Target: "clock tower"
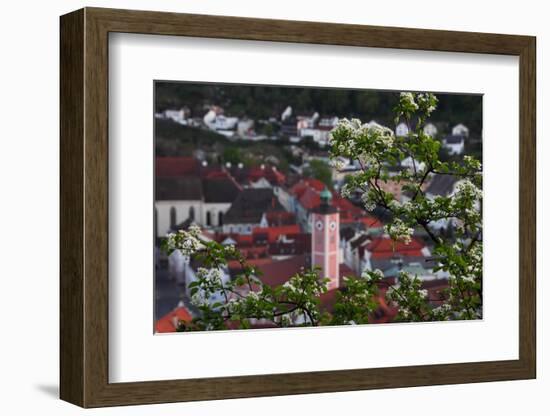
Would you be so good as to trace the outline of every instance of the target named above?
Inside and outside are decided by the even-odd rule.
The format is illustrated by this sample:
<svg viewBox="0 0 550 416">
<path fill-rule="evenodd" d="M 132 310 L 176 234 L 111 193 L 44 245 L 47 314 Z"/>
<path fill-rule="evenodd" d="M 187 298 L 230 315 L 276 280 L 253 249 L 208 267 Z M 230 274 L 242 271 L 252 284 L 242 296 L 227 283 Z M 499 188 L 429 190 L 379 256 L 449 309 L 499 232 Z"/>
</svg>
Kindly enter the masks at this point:
<svg viewBox="0 0 550 416">
<path fill-rule="evenodd" d="M 320 274 L 322 278 L 330 278 L 328 285 L 328 290 L 339 288 L 339 214 L 336 208 L 331 205 L 332 194 L 326 187 L 320 194 L 321 202 L 319 208 L 312 212 L 312 267 L 319 266 L 321 270 Z"/>
</svg>

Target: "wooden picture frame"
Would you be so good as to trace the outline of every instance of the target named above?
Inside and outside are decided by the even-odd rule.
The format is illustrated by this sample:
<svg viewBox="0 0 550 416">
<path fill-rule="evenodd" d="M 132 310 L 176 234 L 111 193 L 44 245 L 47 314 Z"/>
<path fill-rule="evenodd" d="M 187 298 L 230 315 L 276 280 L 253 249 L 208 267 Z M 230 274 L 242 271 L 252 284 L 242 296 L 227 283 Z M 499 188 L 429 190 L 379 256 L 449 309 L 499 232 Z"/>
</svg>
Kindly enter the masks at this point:
<svg viewBox="0 0 550 416">
<path fill-rule="evenodd" d="M 536 105 L 535 86 L 536 41 L 535 37 L 321 23 L 91 8 L 86 8 L 62 16 L 60 21 L 61 107 L 61 154 L 60 339 L 60 395 L 62 399 L 83 407 L 92 407 L 312 393 L 536 378 L 535 275 L 536 232 L 535 147 Z M 126 383 L 109 383 L 108 372 L 108 76 L 108 36 L 111 32 L 321 44 L 509 55 L 519 56 L 520 179 L 519 184 L 520 211 L 519 294 L 519 359 L 515 360 L 298 373 Z"/>
</svg>

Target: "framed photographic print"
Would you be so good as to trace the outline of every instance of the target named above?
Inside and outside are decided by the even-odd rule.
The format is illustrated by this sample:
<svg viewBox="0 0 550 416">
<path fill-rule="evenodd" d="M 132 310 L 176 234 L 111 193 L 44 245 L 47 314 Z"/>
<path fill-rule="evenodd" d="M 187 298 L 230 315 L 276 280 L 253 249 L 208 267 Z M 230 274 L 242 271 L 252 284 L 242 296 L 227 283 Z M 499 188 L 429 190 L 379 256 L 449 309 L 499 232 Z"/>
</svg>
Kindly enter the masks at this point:
<svg viewBox="0 0 550 416">
<path fill-rule="evenodd" d="M 89 8 L 61 16 L 61 398 L 84 407 L 91 407 L 522 379 L 536 377 L 535 290 L 535 41 L 534 37 Z"/>
</svg>

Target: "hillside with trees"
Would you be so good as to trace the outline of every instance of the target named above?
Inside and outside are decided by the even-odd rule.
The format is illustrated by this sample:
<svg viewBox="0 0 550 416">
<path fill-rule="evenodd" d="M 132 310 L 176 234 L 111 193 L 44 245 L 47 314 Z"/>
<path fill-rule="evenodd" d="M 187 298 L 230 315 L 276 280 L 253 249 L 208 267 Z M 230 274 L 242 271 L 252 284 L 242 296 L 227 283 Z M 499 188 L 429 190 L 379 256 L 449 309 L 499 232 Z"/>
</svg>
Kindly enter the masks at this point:
<svg viewBox="0 0 550 416">
<path fill-rule="evenodd" d="M 163 82 L 155 82 L 156 111 L 159 112 L 169 108 L 179 108 L 187 106 L 195 117 L 204 115 L 208 106 L 218 105 L 224 108 L 226 114 L 239 117 L 245 116 L 258 120 L 273 117 L 279 118 L 284 109 L 289 105 L 293 108 L 294 114 L 311 114 L 316 111 L 322 115 L 333 115 L 364 120 L 375 120 L 381 124 L 391 127 L 395 124 L 391 115 L 399 100 L 399 92 L 351 89 L 260 86 L 239 84 L 218 84 L 175 82 Z M 441 126 L 445 130 L 458 123 L 463 123 L 469 126 L 472 137 L 480 137 L 482 126 L 482 95 L 452 94 L 438 93 L 439 104 L 437 114 L 432 115 L 430 121 Z"/>
</svg>

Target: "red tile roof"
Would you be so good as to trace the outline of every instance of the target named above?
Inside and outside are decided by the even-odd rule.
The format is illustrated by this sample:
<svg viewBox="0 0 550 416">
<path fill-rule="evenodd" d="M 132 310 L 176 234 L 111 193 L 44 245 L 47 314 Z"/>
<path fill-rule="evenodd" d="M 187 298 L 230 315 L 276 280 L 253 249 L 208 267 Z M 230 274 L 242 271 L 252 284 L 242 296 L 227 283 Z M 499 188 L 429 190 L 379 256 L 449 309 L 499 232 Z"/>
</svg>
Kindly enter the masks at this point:
<svg viewBox="0 0 550 416">
<path fill-rule="evenodd" d="M 382 228 L 383 224 L 377 219 L 373 217 L 367 215 L 363 215 L 358 221 L 363 223 L 366 227 L 371 228 Z"/>
<path fill-rule="evenodd" d="M 251 246 L 244 248 L 239 247 L 239 250 L 244 257 L 248 259 L 259 259 L 263 257 L 267 257 L 268 253 L 268 246 L 266 245 L 251 245 Z"/>
<path fill-rule="evenodd" d="M 259 270 L 262 272 L 262 276 L 258 276 L 263 283 L 273 287 L 282 285 L 303 268 L 309 268 L 310 266 L 305 255 L 297 255 L 285 260 L 275 261 L 259 266 Z M 352 276 L 354 273 L 349 267 L 342 263 L 339 265 L 340 277 L 340 286 L 342 285 L 343 277 L 346 276 Z"/>
<path fill-rule="evenodd" d="M 302 254 L 311 253 L 311 234 L 303 233 L 299 233 L 295 234 L 286 234 L 288 241 L 278 241 L 274 243 L 269 244 L 269 255 L 297 255 Z"/>
<path fill-rule="evenodd" d="M 341 197 L 338 193 L 331 191 L 332 195 L 332 205 L 336 207 L 340 213 L 340 221 L 343 223 L 362 222 L 366 227 L 373 228 L 380 228 L 383 226 L 381 222 L 375 218 L 370 216 L 362 209 L 354 204 L 346 198 Z M 310 178 L 301 180 L 290 189 L 290 193 L 296 197 L 300 205 L 305 209 L 310 211 L 316 209 L 321 204 L 320 193 L 327 187 L 324 183 L 316 179 Z"/>
<path fill-rule="evenodd" d="M 320 204 L 320 193 L 311 187 L 307 187 L 304 191 L 299 199 L 299 203 L 304 209 L 311 210 L 319 206 Z"/>
<path fill-rule="evenodd" d="M 258 278 L 265 284 L 273 287 L 282 285 L 303 268 L 307 266 L 306 261 L 306 255 L 297 255 L 285 260 L 275 261 L 262 265 L 257 266 L 262 273 L 262 275 Z"/>
<path fill-rule="evenodd" d="M 155 176 L 160 177 L 189 176 L 198 174 L 199 166 L 199 161 L 191 157 L 185 157 L 157 157 L 155 164 Z"/>
<path fill-rule="evenodd" d="M 267 228 L 260 227 L 254 228 L 253 233 L 253 237 L 265 234 L 267 237 L 269 243 L 274 243 L 278 240 L 279 236 L 297 234 L 301 232 L 299 225 L 295 224 L 287 225 L 271 227 L 265 227 Z"/>
<path fill-rule="evenodd" d="M 408 245 L 402 242 L 396 242 L 387 237 L 376 237 L 366 247 L 368 251 L 372 253 L 373 258 L 391 258 L 397 253 L 407 256 L 416 256 L 420 257 L 423 256 L 422 251 L 424 244 L 414 237 Z"/>
<path fill-rule="evenodd" d="M 320 308 L 322 311 L 331 312 L 333 311 L 334 306 L 336 302 L 336 296 L 337 292 L 341 289 L 337 288 L 326 292 L 320 295 L 319 300 L 320 298 Z"/>
<path fill-rule="evenodd" d="M 248 179 L 249 181 L 254 182 L 258 181 L 259 179 L 264 178 L 268 181 L 273 185 L 279 186 L 285 183 L 286 178 L 284 174 L 277 170 L 273 167 L 266 167 L 263 169 L 257 166 L 249 169 L 247 173 Z"/>
<path fill-rule="evenodd" d="M 363 214 L 364 212 L 362 209 L 356 206 L 347 199 L 340 196 L 334 192 L 333 193 L 333 197 L 332 204 L 337 207 L 341 210 L 350 211 L 348 212 L 359 214 Z"/>
<path fill-rule="evenodd" d="M 294 214 L 290 212 L 282 211 L 274 211 L 266 213 L 266 219 L 269 225 L 272 226 L 290 225 L 296 223 L 296 219 Z"/>
<path fill-rule="evenodd" d="M 385 323 L 392 322 L 398 313 L 398 309 L 394 306 L 388 304 L 385 297 L 386 289 L 381 289 L 377 297 L 376 298 L 379 308 L 377 312 L 373 316 L 369 317 L 369 323 Z"/>
<path fill-rule="evenodd" d="M 192 317 L 185 307 L 178 307 L 163 317 L 159 319 L 156 323 L 156 332 L 161 333 L 167 333 L 176 332 L 176 326 L 179 321 L 190 322 L 192 319 Z"/>
<path fill-rule="evenodd" d="M 385 299 L 385 289 L 381 289 L 379 293 L 375 298 L 379 306 L 377 313 L 372 314 L 369 318 L 369 323 L 384 323 L 391 322 L 397 314 L 397 310 L 395 307 L 388 305 Z M 340 289 L 333 289 L 320 296 L 320 306 L 321 310 L 331 313 L 333 310 L 336 303 L 337 294 Z"/>
<path fill-rule="evenodd" d="M 348 266 L 345 263 L 341 263 L 339 266 L 339 272 L 341 280 L 344 277 L 348 276 L 352 276 L 355 274 L 353 270 Z"/>
<path fill-rule="evenodd" d="M 445 293 L 445 289 L 449 288 L 449 281 L 446 279 L 437 279 L 439 280 L 425 281 L 422 284 L 422 288 L 428 290 L 428 298 L 433 305 L 439 306 L 443 303 L 446 298 Z"/>
<path fill-rule="evenodd" d="M 208 165 L 206 166 L 200 166 L 199 173 L 200 177 L 203 178 L 207 178 L 211 175 L 215 176 L 217 174 L 221 172 L 222 174 L 224 170 L 221 166 L 217 165 Z"/>
<path fill-rule="evenodd" d="M 272 258 L 270 257 L 262 257 L 264 258 L 248 259 L 247 258 L 246 263 L 251 266 L 257 267 L 261 269 L 262 267 L 267 266 L 273 263 L 274 262 Z M 242 267 L 240 263 L 236 260 L 230 260 L 227 264 L 229 269 L 235 271 L 235 270 L 240 271 Z"/>
<path fill-rule="evenodd" d="M 307 178 L 301 180 L 297 183 L 290 189 L 290 193 L 296 197 L 296 198 L 300 198 L 307 188 L 311 188 L 317 192 L 321 192 L 326 186 L 324 183 L 314 178 Z"/>
<path fill-rule="evenodd" d="M 216 233 L 214 238 L 217 242 L 221 243 L 227 239 L 229 238 L 235 241 L 237 245 L 241 245 L 245 246 L 250 245 L 253 243 L 253 239 L 252 235 L 238 234 L 226 234 L 218 233 L 217 235 Z"/>
<path fill-rule="evenodd" d="M 232 178 L 227 171 L 220 169 L 211 169 L 213 170 L 205 171 L 205 172 L 203 176 L 204 178 L 209 179 L 221 179 Z"/>
</svg>

